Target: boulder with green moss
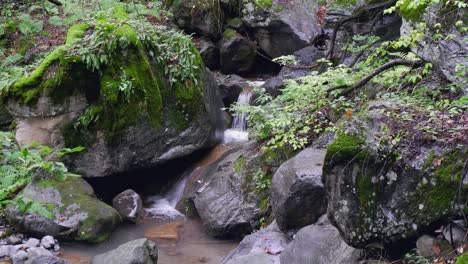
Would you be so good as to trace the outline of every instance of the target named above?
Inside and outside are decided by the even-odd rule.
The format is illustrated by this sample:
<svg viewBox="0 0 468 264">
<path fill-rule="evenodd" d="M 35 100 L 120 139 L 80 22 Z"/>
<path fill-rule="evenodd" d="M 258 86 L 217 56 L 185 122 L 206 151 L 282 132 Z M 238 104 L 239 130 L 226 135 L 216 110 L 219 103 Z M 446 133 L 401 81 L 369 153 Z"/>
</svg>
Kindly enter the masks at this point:
<svg viewBox="0 0 468 264">
<path fill-rule="evenodd" d="M 85 146 L 86 150 L 69 159 L 68 164 L 71 169 L 87 177 L 102 177 L 127 171 L 154 167 L 173 159 L 190 154 L 196 150 L 213 145 L 219 139 L 220 133 L 216 134 L 222 127 L 223 123 L 221 114 L 222 102 L 218 94 L 216 82 L 204 67 L 203 63 L 190 38 L 179 32 L 130 18 L 121 10 L 117 8 L 113 14 L 97 18 L 93 23 L 75 25 L 69 30 L 66 43 L 49 54 L 36 70 L 13 85 L 8 96 L 8 106 L 17 121 L 16 135 L 19 143 L 37 142 L 51 146 Z"/>
<path fill-rule="evenodd" d="M 80 178 L 70 177 L 64 181 L 52 179 L 50 179 L 43 175 L 36 175 L 36 179 L 25 188 L 19 195 L 40 204 L 52 213 L 48 219 L 42 214 L 28 211 L 24 212 L 19 211 L 15 205 L 9 205 L 5 211 L 8 221 L 19 230 L 28 233 L 40 236 L 51 235 L 60 239 L 95 243 L 103 241 L 109 237 L 112 232 L 121 222 L 121 218 L 118 212 L 112 207 L 97 199 L 91 186 L 84 180 Z"/>
<path fill-rule="evenodd" d="M 445 132 L 452 127 L 447 126 L 438 130 L 437 126 L 429 125 L 429 114 L 423 114 L 414 106 L 407 106 L 385 102 L 373 102 L 359 114 L 340 128 L 334 141 L 328 146 L 323 171 L 323 181 L 327 189 L 329 201 L 328 214 L 331 221 L 338 229 L 346 242 L 353 247 L 362 247 L 374 243 L 392 244 L 415 235 L 421 230 L 447 217 L 454 217 L 462 212 L 468 196 L 468 185 L 462 179 L 468 154 L 466 141 L 458 142 Z M 449 121 L 443 121 L 453 125 L 458 122 L 455 116 Z M 426 132 L 425 128 L 430 127 L 433 131 Z"/>
</svg>

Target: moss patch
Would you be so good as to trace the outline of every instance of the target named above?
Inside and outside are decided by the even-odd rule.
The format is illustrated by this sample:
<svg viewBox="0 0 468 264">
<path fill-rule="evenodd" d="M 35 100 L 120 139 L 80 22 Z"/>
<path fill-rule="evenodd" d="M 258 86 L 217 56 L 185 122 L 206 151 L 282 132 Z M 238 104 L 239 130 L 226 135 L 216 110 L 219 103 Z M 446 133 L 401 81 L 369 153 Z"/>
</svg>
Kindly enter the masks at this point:
<svg viewBox="0 0 468 264">
<path fill-rule="evenodd" d="M 353 135 L 349 135 L 344 133 L 340 133 L 333 142 L 328 145 L 327 152 L 325 158 L 326 163 L 333 163 L 333 161 L 346 162 L 353 160 L 357 160 L 357 161 L 361 160 L 367 156 L 364 150 L 364 141 L 358 137 Z"/>
</svg>

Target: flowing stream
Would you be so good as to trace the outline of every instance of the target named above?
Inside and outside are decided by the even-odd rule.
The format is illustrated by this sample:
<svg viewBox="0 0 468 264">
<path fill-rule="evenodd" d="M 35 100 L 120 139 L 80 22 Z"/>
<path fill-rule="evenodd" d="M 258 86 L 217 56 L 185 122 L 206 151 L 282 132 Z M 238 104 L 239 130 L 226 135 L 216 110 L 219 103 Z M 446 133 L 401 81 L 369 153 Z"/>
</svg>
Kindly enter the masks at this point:
<svg viewBox="0 0 468 264">
<path fill-rule="evenodd" d="M 92 257 L 110 251 L 127 242 L 144 237 L 157 241 L 158 249 L 158 264 L 180 264 L 199 263 L 218 264 L 232 250 L 237 246 L 239 241 L 214 239 L 205 234 L 200 220 L 195 218 L 187 218 L 175 208 L 177 204 L 182 198 L 187 182 L 195 178 L 209 165 L 217 160 L 227 151 L 231 148 L 232 144 L 248 141 L 247 118 L 246 113 L 235 113 L 232 129 L 225 130 L 223 144 L 216 146 L 190 169 L 182 174 L 178 178 L 166 192 L 142 198 L 144 202 L 145 218 L 137 224 L 124 224 L 114 231 L 110 238 L 104 242 L 96 245 L 71 243 L 62 243 L 62 257 L 72 264 L 89 264 Z M 238 98 L 238 104 L 250 104 L 253 88 L 245 88 Z M 251 87 L 260 86 L 264 82 L 251 82 Z"/>
<path fill-rule="evenodd" d="M 154 240 L 158 246 L 158 264 L 184 264 L 199 263 L 218 264 L 233 249 L 237 246 L 239 241 L 214 239 L 205 234 L 200 220 L 195 218 L 188 218 L 174 208 L 182 196 L 187 179 L 221 157 L 231 147 L 224 145 L 218 145 L 192 167 L 194 168 L 186 172 L 176 181 L 168 191 L 162 194 L 147 197 L 143 197 L 147 216 L 137 224 L 122 224 L 118 229 L 114 231 L 110 238 L 103 243 L 97 244 L 62 243 L 62 257 L 72 264 L 89 264 L 92 257 L 109 251 L 127 242 L 144 237 Z M 165 215 L 164 222 L 160 219 Z"/>
</svg>

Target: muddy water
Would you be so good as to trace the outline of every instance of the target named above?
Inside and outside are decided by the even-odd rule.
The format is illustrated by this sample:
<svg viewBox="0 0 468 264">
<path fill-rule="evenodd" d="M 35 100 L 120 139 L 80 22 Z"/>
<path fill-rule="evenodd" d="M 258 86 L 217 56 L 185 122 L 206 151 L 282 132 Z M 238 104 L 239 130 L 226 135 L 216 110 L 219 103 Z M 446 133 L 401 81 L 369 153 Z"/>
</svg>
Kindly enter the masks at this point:
<svg viewBox="0 0 468 264">
<path fill-rule="evenodd" d="M 136 225 L 132 224 L 123 224 L 117 229 L 107 241 L 96 245 L 92 245 L 72 243 L 62 243 L 62 257 L 67 260 L 72 264 L 89 264 L 92 257 L 109 251 L 129 241 L 145 237 L 156 242 L 158 246 L 158 264 L 184 264 L 201 263 L 216 264 L 221 263 L 222 259 L 233 249 L 237 246 L 239 241 L 228 240 L 219 240 L 211 238 L 204 233 L 201 222 L 197 219 L 191 219 L 167 221 L 162 222 L 158 219 L 146 218 Z M 193 169 L 186 173 L 185 179 L 183 178 L 174 184 L 173 188 L 164 194 L 158 194 L 148 197 L 144 197 L 145 202 L 148 211 L 154 210 L 155 200 L 160 199 L 166 200 L 168 205 L 175 205 L 182 194 L 186 180 L 194 177 L 207 166 L 221 157 L 230 147 L 220 144 L 194 165 Z"/>
<path fill-rule="evenodd" d="M 237 246 L 238 241 L 228 241 L 216 240 L 209 237 L 204 233 L 199 219 L 187 219 L 184 223 L 180 222 L 174 222 L 162 224 L 155 220 L 147 219 L 136 225 L 124 225 L 118 228 L 107 241 L 97 245 L 75 244 L 62 243 L 62 257 L 67 260 L 72 264 L 89 264 L 92 257 L 111 250 L 126 242 L 144 237 L 151 239 L 157 243 L 158 247 L 158 264 L 187 264 L 198 263 L 219 264 L 228 253 Z"/>
</svg>

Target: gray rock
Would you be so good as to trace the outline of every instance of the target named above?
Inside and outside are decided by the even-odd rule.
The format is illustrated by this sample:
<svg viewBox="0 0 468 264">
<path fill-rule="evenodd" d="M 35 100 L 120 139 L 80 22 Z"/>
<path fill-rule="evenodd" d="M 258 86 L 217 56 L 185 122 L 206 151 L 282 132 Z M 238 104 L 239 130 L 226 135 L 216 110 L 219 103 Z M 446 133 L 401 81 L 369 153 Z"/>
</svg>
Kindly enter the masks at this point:
<svg viewBox="0 0 468 264">
<path fill-rule="evenodd" d="M 35 201 L 54 205 L 53 214 L 53 219 L 49 219 L 32 212 L 22 213 L 14 206 L 8 206 L 5 212 L 9 222 L 19 230 L 43 236 L 50 235 L 60 238 L 70 240 L 92 242 L 100 242 L 106 239 L 121 221 L 120 216 L 117 211 L 94 196 L 94 192 L 91 186 L 84 180 L 80 178 L 70 177 L 63 181 L 49 179 L 46 186 L 42 184 L 42 180 L 45 175 L 39 172 L 32 183 L 28 184 L 20 194 Z M 31 246 L 35 246 L 39 244 L 39 240 L 35 239 L 30 241 Z"/>
<path fill-rule="evenodd" d="M 158 259 L 156 244 L 153 242 L 145 238 L 141 239 L 135 240 L 122 245 L 115 249 L 106 253 L 96 256 L 92 259 L 91 264 L 107 264 L 111 263 L 128 264 L 156 264 Z"/>
<path fill-rule="evenodd" d="M 44 236 L 41 240 L 41 244 L 44 248 L 49 249 L 54 247 L 56 243 L 54 237 L 47 235 L 49 236 Z"/>
<path fill-rule="evenodd" d="M 320 33 L 319 23 L 316 16 L 316 12 L 318 7 L 315 1 L 308 1 L 292 0 L 285 4 L 282 0 L 272 0 L 273 4 L 271 8 L 261 8 L 252 3 L 246 4 L 243 10 L 243 15 L 242 19 L 247 27 L 252 31 L 255 39 L 262 50 L 272 58 L 278 57 L 282 55 L 288 55 L 308 45 L 311 39 Z"/>
<path fill-rule="evenodd" d="M 204 38 L 197 39 L 198 47 L 200 54 L 201 57 L 206 66 L 211 70 L 215 70 L 219 69 L 220 65 L 220 51 L 216 44 L 207 38 L 203 37 Z"/>
<path fill-rule="evenodd" d="M 341 237 L 337 229 L 331 225 L 311 225 L 302 229 L 295 235 L 293 240 L 283 251 L 280 256 L 281 264 L 287 264 L 291 263 L 298 264 L 357 264 L 360 256 L 360 250 L 351 247 L 346 244 Z"/>
<path fill-rule="evenodd" d="M 135 223 L 142 217 L 143 211 L 143 204 L 140 195 L 134 191 L 129 189 L 119 194 L 114 198 L 112 203 L 114 208 L 116 209 L 125 220 Z"/>
<path fill-rule="evenodd" d="M 28 239 L 25 243 L 25 245 L 28 249 L 29 248 L 39 247 L 41 243 L 39 239 L 33 238 Z"/>
<path fill-rule="evenodd" d="M 218 84 L 221 97 L 225 106 L 228 107 L 234 103 L 237 102 L 239 95 L 243 90 L 245 88 L 249 86 L 247 80 L 237 75 L 217 75 L 216 78 Z"/>
<path fill-rule="evenodd" d="M 228 256 L 223 260 L 222 264 L 264 263 L 272 263 L 279 264 L 279 257 L 281 253 L 290 241 L 290 238 L 281 232 L 275 222 L 274 222 L 266 228 L 245 237 L 241 242 L 237 248 L 230 252 Z"/>
<path fill-rule="evenodd" d="M 309 147 L 281 165 L 274 175 L 270 191 L 272 208 L 278 225 L 283 231 L 296 230 L 316 222 L 322 215 L 326 213 L 328 199 L 327 201 L 326 191 L 322 183 L 322 168 L 324 161 L 326 150 L 313 147 Z"/>
<path fill-rule="evenodd" d="M 49 251 L 46 249 L 42 247 L 32 247 L 34 248 L 29 248 L 27 251 L 28 255 L 28 259 L 32 260 L 33 259 L 40 256 L 53 256 L 53 254 Z"/>
<path fill-rule="evenodd" d="M 220 54 L 221 70 L 224 73 L 246 73 L 250 71 L 254 64 L 256 56 L 256 46 L 253 42 L 229 29 L 224 33 L 224 36 L 221 42 Z M 232 36 L 226 33 L 227 32 L 231 32 Z"/>
<path fill-rule="evenodd" d="M 61 248 L 60 247 L 57 243 L 56 245 L 54 245 L 53 249 L 55 252 L 59 252 Z"/>
<path fill-rule="evenodd" d="M 202 5 L 195 0 L 186 0 L 184 1 L 178 1 L 174 3 L 172 11 L 173 13 L 174 23 L 181 28 L 190 33 L 196 33 L 206 37 L 218 38 L 221 34 L 224 21 L 224 14 L 217 2 L 212 2 L 215 4 L 207 3 L 206 5 Z"/>
<path fill-rule="evenodd" d="M 342 126 L 336 133 L 337 137 L 328 147 L 323 170 L 323 181 L 326 187 L 329 200 L 328 207 L 328 215 L 333 225 L 337 227 L 346 242 L 350 245 L 358 248 L 374 243 L 397 244 L 402 240 L 416 235 L 418 231 L 425 228 L 454 214 L 453 208 L 458 208 L 457 191 L 463 172 L 463 165 L 468 156 L 468 148 L 466 143 L 450 144 L 439 144 L 433 141 L 414 147 L 413 131 L 411 126 L 396 131 L 405 135 L 401 139 L 404 144 L 400 144 L 397 152 L 401 159 L 382 155 L 382 153 L 393 153 L 394 149 L 388 149 L 376 140 L 384 133 L 380 124 L 384 123 L 389 127 L 393 127 L 397 124 L 402 127 L 400 120 L 386 113 L 398 111 L 402 106 L 394 103 L 384 102 L 372 102 L 364 109 L 360 110 L 360 116 L 354 118 Z M 419 112 L 416 108 L 406 107 L 405 111 L 410 114 Z M 466 188 L 461 191 L 459 198 L 468 196 Z M 435 167 L 431 165 L 433 160 L 440 161 L 440 165 Z M 443 174 L 448 168 L 452 168 L 450 174 Z"/>
<path fill-rule="evenodd" d="M 47 256 L 43 255 L 41 256 L 37 256 L 29 259 L 24 263 L 27 264 L 68 264 L 70 263 L 58 257 L 54 256 Z"/>
<path fill-rule="evenodd" d="M 14 234 L 10 236 L 6 240 L 8 244 L 12 245 L 16 245 L 22 243 L 23 238 L 24 238 L 23 234 Z"/>
<path fill-rule="evenodd" d="M 318 70 L 315 68 L 308 68 L 317 63 L 317 60 L 325 57 L 326 50 L 321 50 L 313 46 L 308 46 L 294 52 L 293 54 L 297 62 L 295 66 L 296 68 L 287 67 L 283 67 L 278 76 L 284 79 L 294 79 L 306 76 L 314 70 Z"/>
<path fill-rule="evenodd" d="M 242 149 L 237 149 L 208 167 L 199 179 L 199 187 L 191 198 L 196 209 L 207 232 L 211 235 L 217 237 L 231 237 L 229 236 L 241 237 L 250 233 L 260 225 L 259 220 L 266 213 L 265 209 L 260 208 L 261 201 L 265 200 L 267 193 L 254 193 L 255 186 L 251 178 L 262 169 L 265 164 L 262 156 L 254 150 L 253 144 L 248 144 Z"/>
<path fill-rule="evenodd" d="M 28 253 L 22 250 L 21 250 L 12 256 L 12 258 L 13 264 L 23 264 L 28 258 Z"/>
<path fill-rule="evenodd" d="M 18 251 L 14 246 L 10 245 L 1 245 L 0 248 L 0 258 L 6 257 L 10 257 L 14 255 Z"/>
</svg>

